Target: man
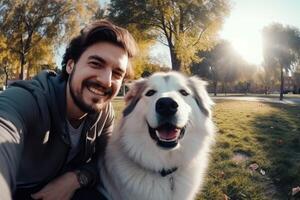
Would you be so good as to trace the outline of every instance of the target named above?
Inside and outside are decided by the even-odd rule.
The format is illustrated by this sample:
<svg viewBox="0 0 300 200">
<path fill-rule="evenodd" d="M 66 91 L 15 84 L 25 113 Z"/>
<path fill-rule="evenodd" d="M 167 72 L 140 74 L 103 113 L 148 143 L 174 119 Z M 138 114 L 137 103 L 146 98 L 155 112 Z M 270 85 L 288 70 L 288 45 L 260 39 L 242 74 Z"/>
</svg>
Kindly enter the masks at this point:
<svg viewBox="0 0 300 200">
<path fill-rule="evenodd" d="M 125 76 L 129 76 L 132 71 L 129 59 L 135 55 L 136 45 L 134 40 L 128 31 L 114 25 L 107 21 L 101 20 L 93 23 L 82 30 L 79 35 L 72 40 L 66 50 L 62 64 L 62 74 L 58 75 L 53 72 L 42 72 L 30 81 L 18 81 L 0 95 L 0 199 L 15 199 L 41 199 L 46 200 L 71 199 L 102 199 L 93 187 L 99 182 L 99 176 L 97 168 L 97 158 L 103 154 L 108 138 L 112 130 L 114 116 L 110 101 L 118 92 Z"/>
</svg>

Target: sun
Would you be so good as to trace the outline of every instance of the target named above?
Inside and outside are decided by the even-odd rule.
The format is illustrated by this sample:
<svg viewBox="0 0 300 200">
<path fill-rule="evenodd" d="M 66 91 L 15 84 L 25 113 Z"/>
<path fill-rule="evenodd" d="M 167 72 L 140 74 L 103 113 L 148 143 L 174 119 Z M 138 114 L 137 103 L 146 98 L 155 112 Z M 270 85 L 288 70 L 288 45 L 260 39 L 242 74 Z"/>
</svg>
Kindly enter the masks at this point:
<svg viewBox="0 0 300 200">
<path fill-rule="evenodd" d="M 251 18 L 251 21 L 244 20 L 244 21 L 239 20 L 239 18 L 234 18 L 230 17 L 224 25 L 223 29 L 220 34 L 221 38 L 229 41 L 237 52 L 240 55 L 250 64 L 260 65 L 263 61 L 262 42 L 262 29 L 263 25 L 255 23 L 255 17 Z"/>
<path fill-rule="evenodd" d="M 242 58 L 246 60 L 248 63 L 252 64 L 259 65 L 263 62 L 262 41 L 261 35 L 253 33 L 254 34 L 247 36 L 249 37 L 244 37 L 229 39 L 229 40 L 234 48 L 238 54 L 242 56 Z"/>
</svg>

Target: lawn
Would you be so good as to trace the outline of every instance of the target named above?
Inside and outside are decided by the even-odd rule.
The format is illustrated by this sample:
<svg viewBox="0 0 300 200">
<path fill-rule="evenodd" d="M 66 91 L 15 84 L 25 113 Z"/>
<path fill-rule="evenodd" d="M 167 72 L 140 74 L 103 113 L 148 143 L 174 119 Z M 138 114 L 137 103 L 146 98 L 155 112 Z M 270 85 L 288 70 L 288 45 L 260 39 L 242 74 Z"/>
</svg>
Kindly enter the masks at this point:
<svg viewBox="0 0 300 200">
<path fill-rule="evenodd" d="M 214 108 L 214 120 L 218 128 L 216 145 L 214 146 L 205 185 L 201 193 L 198 197 L 198 200 L 223 200 L 227 199 L 236 200 L 249 199 L 254 200 L 275 199 L 300 199 L 299 194 L 291 198 L 291 190 L 300 184 L 300 107 L 293 105 L 270 104 L 255 102 L 219 100 Z M 116 100 L 114 104 L 116 111 L 118 118 L 124 105 L 121 100 Z"/>
</svg>

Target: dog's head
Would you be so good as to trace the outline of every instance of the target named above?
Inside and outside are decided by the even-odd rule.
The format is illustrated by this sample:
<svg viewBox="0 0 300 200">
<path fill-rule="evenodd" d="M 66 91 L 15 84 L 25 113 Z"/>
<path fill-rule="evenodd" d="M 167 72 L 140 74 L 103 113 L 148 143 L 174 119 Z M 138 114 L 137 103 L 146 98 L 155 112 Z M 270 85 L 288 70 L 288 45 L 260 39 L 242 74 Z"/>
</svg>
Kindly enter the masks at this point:
<svg viewBox="0 0 300 200">
<path fill-rule="evenodd" d="M 205 138 L 213 132 L 211 120 L 211 107 L 213 104 L 206 90 L 206 83 L 198 78 L 194 77 L 189 78 L 177 72 L 169 72 L 167 73 L 157 73 L 146 79 L 139 80 L 132 85 L 125 99 L 126 103 L 126 107 L 123 113 L 123 120 L 120 129 L 124 147 L 134 159 L 140 158 L 145 162 L 155 159 L 159 159 L 163 162 L 169 159 L 165 157 L 174 157 L 171 159 L 175 162 L 177 156 L 183 156 L 187 153 L 192 156 L 199 151 Z"/>
</svg>

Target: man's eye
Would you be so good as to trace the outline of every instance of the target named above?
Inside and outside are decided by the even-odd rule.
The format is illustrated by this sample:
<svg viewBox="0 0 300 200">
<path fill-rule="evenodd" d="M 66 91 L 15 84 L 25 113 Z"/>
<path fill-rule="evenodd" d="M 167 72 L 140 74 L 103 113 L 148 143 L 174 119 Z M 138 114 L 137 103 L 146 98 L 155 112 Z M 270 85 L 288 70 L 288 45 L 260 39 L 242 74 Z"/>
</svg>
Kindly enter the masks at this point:
<svg viewBox="0 0 300 200">
<path fill-rule="evenodd" d="M 113 72 L 113 76 L 117 79 L 119 79 L 123 77 L 123 74 L 118 72 Z"/>
<path fill-rule="evenodd" d="M 178 91 L 184 96 L 188 96 L 189 94 L 186 90 L 182 89 Z"/>
<path fill-rule="evenodd" d="M 101 67 L 101 64 L 97 62 L 89 62 L 90 66 L 95 67 Z"/>
<path fill-rule="evenodd" d="M 147 96 L 151 96 L 155 94 L 156 92 L 157 91 L 151 89 L 147 91 L 145 95 Z"/>
</svg>

